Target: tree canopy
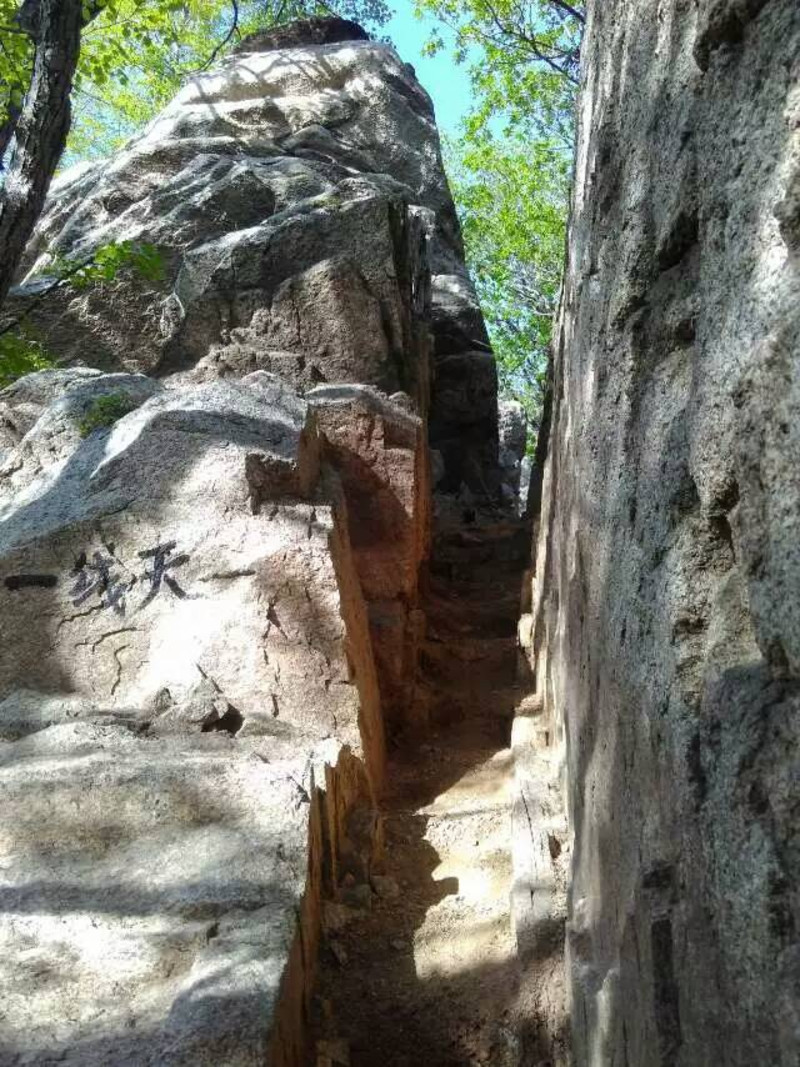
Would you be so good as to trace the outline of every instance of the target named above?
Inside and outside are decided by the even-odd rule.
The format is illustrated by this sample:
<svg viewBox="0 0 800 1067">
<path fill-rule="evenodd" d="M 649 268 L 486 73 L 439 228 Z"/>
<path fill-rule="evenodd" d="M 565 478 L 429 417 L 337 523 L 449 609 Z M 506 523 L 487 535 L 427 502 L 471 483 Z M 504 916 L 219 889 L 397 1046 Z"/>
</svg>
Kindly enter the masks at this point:
<svg viewBox="0 0 800 1067">
<path fill-rule="evenodd" d="M 464 231 L 468 260 L 482 302 L 498 364 L 502 391 L 522 402 L 535 425 L 540 417 L 548 349 L 563 261 L 568 197 L 573 156 L 574 106 L 584 14 L 582 5 L 556 0 L 414 0 L 418 14 L 433 17 L 441 28 L 433 31 L 428 47 L 432 53 L 450 47 L 455 61 L 468 64 L 473 96 L 461 135 L 445 145 L 448 168 Z"/>
<path fill-rule="evenodd" d="M 189 74 L 206 68 L 240 38 L 257 30 L 309 16 L 331 14 L 331 6 L 318 0 L 105 0 L 95 5 L 97 14 L 83 1 L 85 23 L 81 37 L 81 52 L 76 72 L 74 117 L 67 150 L 67 162 L 104 156 L 135 132 L 167 103 Z M 30 0 L 0 0 L 0 122 L 21 105 L 30 83 L 34 38 L 19 27 L 20 12 Z M 376 31 L 388 21 L 391 13 L 384 0 L 338 0 L 335 13 L 357 21 Z"/>
<path fill-rule="evenodd" d="M 120 0 L 116 12 L 99 20 L 85 31 L 77 88 L 80 104 L 67 150 L 71 159 L 100 157 L 135 132 L 169 102 L 187 76 L 207 68 L 241 38 L 253 32 L 306 17 L 331 14 L 330 5 L 313 0 Z M 378 30 L 391 16 L 385 0 L 343 0 L 335 5 L 337 15 L 355 20 L 371 30 Z"/>
</svg>

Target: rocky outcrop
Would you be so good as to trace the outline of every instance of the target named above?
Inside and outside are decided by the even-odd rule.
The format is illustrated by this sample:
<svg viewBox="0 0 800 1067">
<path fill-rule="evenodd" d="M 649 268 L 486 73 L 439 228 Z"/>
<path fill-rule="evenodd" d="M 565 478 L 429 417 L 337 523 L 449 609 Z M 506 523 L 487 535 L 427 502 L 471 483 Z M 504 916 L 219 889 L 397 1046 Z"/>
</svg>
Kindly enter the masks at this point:
<svg viewBox="0 0 800 1067">
<path fill-rule="evenodd" d="M 424 415 L 431 393 L 428 334 L 433 327 L 432 438 L 445 455 L 449 488 L 457 491 L 465 478 L 472 489 L 494 488 L 497 447 L 496 375 L 479 306 L 465 267 L 460 232 L 443 169 L 431 100 L 391 47 L 365 39 L 363 30 L 343 21 L 320 20 L 247 38 L 218 68 L 194 77 L 141 135 L 108 161 L 68 172 L 55 184 L 27 257 L 28 274 L 14 299 L 29 308 L 57 256 L 80 260 L 109 242 L 144 241 L 157 247 L 166 265 L 164 282 L 147 284 L 129 278 L 80 294 L 61 292 L 35 307 L 31 315 L 51 352 L 68 361 L 87 362 L 86 343 L 92 341 L 92 366 L 160 375 L 196 368 L 197 377 L 270 370 L 303 389 L 326 383 L 355 382 L 408 393 Z M 467 431 L 467 448 L 457 437 Z"/>
<path fill-rule="evenodd" d="M 0 616 L 5 622 L 0 672 L 0 793 L 9 822 L 4 880 L 4 1062 L 119 1062 L 220 1063 L 300 1063 L 303 1007 L 312 987 L 320 897 L 335 894 L 348 845 L 351 812 L 372 810 L 383 777 L 384 731 L 365 606 L 351 553 L 343 494 L 332 471 L 321 476 L 319 434 L 313 411 L 287 384 L 265 372 L 176 389 L 142 376 L 71 370 L 35 374 L 3 393 L 7 411 L 31 425 L 5 463 L 0 510 Z M 81 436 L 87 414 L 105 397 L 132 409 L 108 427 Z"/>
<path fill-rule="evenodd" d="M 567 943 L 575 1062 L 584 1065 L 795 1065 L 798 1057 L 798 757 L 800 530 L 797 404 L 800 357 L 798 209 L 800 10 L 795 2 L 629 4 L 591 3 L 583 61 L 576 176 L 566 277 L 553 355 L 546 462 L 531 484 L 537 519 L 530 655 L 536 670 L 540 740 L 528 743 L 563 764 L 573 848 Z"/>
<path fill-rule="evenodd" d="M 359 386 L 319 386 L 307 394 L 324 437 L 325 454 L 340 475 L 347 502 L 347 523 L 354 564 L 367 605 L 370 632 L 381 692 L 383 719 L 388 734 L 396 736 L 414 719 L 419 648 L 426 625 L 420 603 L 419 577 L 430 544 L 431 492 L 425 422 L 404 407 L 390 401 L 375 391 Z"/>
<path fill-rule="evenodd" d="M 518 401 L 504 400 L 498 404 L 499 420 L 498 426 L 499 448 L 499 460 L 502 472 L 504 490 L 509 502 L 515 505 L 518 510 L 524 510 L 527 502 L 527 495 L 521 501 L 523 463 L 526 452 L 528 436 L 527 416 L 523 407 Z"/>
<path fill-rule="evenodd" d="M 427 629 L 425 582 L 432 518 L 429 440 L 436 427 L 439 486 L 485 502 L 500 490 L 495 375 L 444 175 L 430 100 L 392 49 L 342 22 L 320 22 L 250 39 L 219 67 L 193 79 L 164 113 L 113 159 L 66 175 L 55 187 L 12 300 L 27 312 L 62 367 L 26 377 L 0 394 L 0 794 L 4 808 L 2 1030 L 3 1063 L 301 1065 L 315 972 L 322 904 L 369 900 L 383 841 L 377 802 L 386 781 L 387 742 L 422 731 L 420 662 Z M 111 283 L 39 297 L 55 257 L 88 258 L 99 246 L 126 240 L 156 244 L 165 262 L 164 280 L 148 282 L 124 271 Z M 504 632 L 503 654 L 513 654 L 513 635 Z M 450 447 L 465 426 L 465 448 Z"/>
</svg>

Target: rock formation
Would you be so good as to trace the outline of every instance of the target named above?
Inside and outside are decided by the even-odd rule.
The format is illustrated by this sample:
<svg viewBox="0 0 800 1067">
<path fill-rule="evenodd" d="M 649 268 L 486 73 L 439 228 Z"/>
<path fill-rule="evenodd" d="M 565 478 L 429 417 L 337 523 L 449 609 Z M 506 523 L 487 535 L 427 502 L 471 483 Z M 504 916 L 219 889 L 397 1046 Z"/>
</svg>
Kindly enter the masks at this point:
<svg viewBox="0 0 800 1067">
<path fill-rule="evenodd" d="M 215 69 L 194 78 L 140 136 L 112 159 L 67 173 L 54 187 L 12 299 L 34 323 L 63 368 L 30 375 L 0 394 L 3 454 L 0 475 L 0 792 L 4 813 L 2 1063 L 300 1065 L 316 962 L 321 900 L 367 892 L 380 863 L 382 835 L 376 802 L 385 783 L 387 740 L 418 734 L 439 711 L 421 661 L 431 594 L 421 578 L 431 539 L 430 442 L 436 455 L 441 507 L 447 515 L 499 497 L 496 378 L 442 166 L 431 101 L 393 50 L 347 23 L 322 21 L 252 38 Z M 163 282 L 148 282 L 123 272 L 114 282 L 38 299 L 56 256 L 81 260 L 105 244 L 127 240 L 154 243 L 166 262 Z"/>
<path fill-rule="evenodd" d="M 567 948 L 575 1063 L 589 1066 L 795 1065 L 800 1055 L 798 908 L 800 644 L 800 440 L 797 413 L 800 396 L 800 7 L 793 1 L 640 4 L 591 2 L 583 62 L 576 173 L 567 271 L 552 362 L 550 416 L 531 489 L 537 529 L 532 611 L 523 628 L 536 674 L 529 758 L 562 757 L 573 849 Z"/>
<path fill-rule="evenodd" d="M 3 807 L 0 1060 L 3 1064 L 300 1066 L 321 1032 L 319 1067 L 347 1061 L 347 1037 L 326 1032 L 333 1003 L 353 1029 L 371 1019 L 354 1064 L 408 1064 L 391 1010 L 400 997 L 405 1038 L 432 1064 L 471 1062 L 588 1067 L 796 1067 L 800 1053 L 798 891 L 800 401 L 800 10 L 794 0 L 641 3 L 589 2 L 568 259 L 542 427 L 530 473 L 527 521 L 517 514 L 526 432 L 519 406 L 497 404 L 496 372 L 445 178 L 431 101 L 393 49 L 342 20 L 317 20 L 255 35 L 215 68 L 191 79 L 164 112 L 114 158 L 66 173 L 54 187 L 11 300 L 33 323 L 60 367 L 25 377 L 0 393 L 0 802 Z M 113 282 L 43 293 L 58 266 L 123 240 L 156 245 L 165 265 L 161 281 L 122 271 Z M 463 883 L 431 873 L 469 852 Z M 339 972 L 353 946 L 373 970 Z M 440 978 L 454 1017 L 437 1011 Z M 321 945 L 323 997 L 313 1000 Z"/>
</svg>

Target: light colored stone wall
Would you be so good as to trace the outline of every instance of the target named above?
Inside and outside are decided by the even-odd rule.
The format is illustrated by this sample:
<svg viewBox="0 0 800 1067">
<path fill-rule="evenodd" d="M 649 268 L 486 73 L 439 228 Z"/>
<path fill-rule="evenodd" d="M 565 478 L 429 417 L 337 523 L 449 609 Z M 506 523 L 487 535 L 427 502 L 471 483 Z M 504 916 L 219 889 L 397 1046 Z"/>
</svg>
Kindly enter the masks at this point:
<svg viewBox="0 0 800 1067">
<path fill-rule="evenodd" d="M 800 9 L 794 0 L 590 2 L 580 99 L 576 175 L 566 277 L 552 363 L 552 411 L 546 460 L 532 484 L 542 503 L 537 517 L 531 653 L 541 705 L 540 721 L 554 755 L 561 758 L 573 843 L 567 941 L 575 1062 L 583 1067 L 796 1064 L 800 1048 L 798 1025 L 798 816 L 800 676 L 800 434 L 797 417 L 800 392 Z"/>
</svg>

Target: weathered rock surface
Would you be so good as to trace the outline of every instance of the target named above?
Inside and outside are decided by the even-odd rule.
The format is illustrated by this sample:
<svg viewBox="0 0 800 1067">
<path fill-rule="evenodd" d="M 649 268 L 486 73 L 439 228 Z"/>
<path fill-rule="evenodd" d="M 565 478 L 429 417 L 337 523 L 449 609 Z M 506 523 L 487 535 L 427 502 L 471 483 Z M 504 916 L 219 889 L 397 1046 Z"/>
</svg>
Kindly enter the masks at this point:
<svg viewBox="0 0 800 1067">
<path fill-rule="evenodd" d="M 93 366 L 162 375 L 197 367 L 198 375 L 238 375 L 259 369 L 275 372 L 304 389 L 323 383 L 358 382 L 411 395 L 424 416 L 430 391 L 429 325 L 434 331 L 433 437 L 441 437 L 451 485 L 496 486 L 497 441 L 496 376 L 478 303 L 464 264 L 460 232 L 443 169 L 432 103 L 409 68 L 388 45 L 371 41 L 353 24 L 320 20 L 298 30 L 252 36 L 215 69 L 192 78 L 160 116 L 113 159 L 69 172 L 56 182 L 28 254 L 28 276 L 14 298 L 24 306 L 33 298 L 55 254 L 81 259 L 108 242 L 145 241 L 158 247 L 165 261 L 165 280 L 151 284 L 129 277 L 84 293 L 58 292 L 32 313 L 49 349 L 69 362 L 87 362 L 86 343 L 91 338 Z M 455 412 L 452 394 L 458 388 L 470 410 Z M 465 422 L 472 428 L 466 448 L 456 440 Z"/>
<path fill-rule="evenodd" d="M 0 677 L 4 693 L 17 687 L 80 695 L 106 706 L 149 708 L 156 729 L 211 726 L 217 704 L 232 708 L 244 734 L 269 732 L 274 724 L 326 730 L 357 746 L 359 701 L 348 664 L 336 566 L 343 576 L 351 566 L 346 533 L 337 530 L 336 510 L 311 494 L 318 476 L 318 442 L 310 408 L 282 381 L 259 372 L 244 379 L 171 389 L 135 375 L 83 376 L 43 413 L 7 461 L 10 498 L 2 504 L 0 615 L 15 621 L 19 631 L 12 649 L 4 649 Z M 74 415 L 105 386 L 134 397 L 146 385 L 157 392 L 106 431 L 80 438 Z M 20 483 L 45 455 L 51 462 L 23 487 Z M 346 577 L 357 591 L 357 577 Z M 374 673 L 365 683 L 375 689 Z"/>
<path fill-rule="evenodd" d="M 567 946 L 575 1061 L 579 1064 L 677 1067 L 797 1064 L 800 1053 L 798 1010 L 799 759 L 800 441 L 796 414 L 800 371 L 800 283 L 797 217 L 800 150 L 800 9 L 793 0 L 758 3 L 615 3 L 589 3 L 569 260 L 552 366 L 552 413 L 544 474 L 531 482 L 538 524 L 531 652 L 536 667 L 543 749 L 563 755 L 573 849 Z"/>
<path fill-rule="evenodd" d="M 0 791 L 5 817 L 1 929 L 3 1022 L 0 1055 L 4 1064 L 261 1064 L 276 1050 L 270 1038 L 306 881 L 309 813 L 308 795 L 314 791 L 313 770 L 299 758 L 273 759 L 222 734 L 145 740 L 129 725 L 115 725 L 105 721 L 74 721 L 50 726 L 2 748 Z M 321 746 L 317 773 L 326 754 Z"/>
<path fill-rule="evenodd" d="M 353 808 L 371 807 L 383 773 L 383 727 L 365 606 L 350 552 L 343 496 L 332 473 L 320 484 L 320 444 L 313 412 L 286 383 L 265 373 L 173 389 L 141 376 L 76 370 L 35 374 L 3 394 L 17 444 L 5 455 L 0 508 L 0 617 L 4 621 L 0 665 L 0 795 L 8 818 L 4 840 L 4 1060 L 9 1063 L 300 1063 L 303 1013 L 312 983 L 320 895 L 334 892 Z M 125 396 L 134 409 L 110 426 L 82 438 L 78 422 L 102 395 Z"/>
<path fill-rule="evenodd" d="M 397 733 L 407 723 L 414 700 L 417 659 L 425 622 L 419 601 L 419 571 L 427 555 L 430 538 L 430 482 L 425 426 L 421 419 L 408 410 L 408 398 L 400 395 L 387 399 L 374 390 L 360 386 L 320 386 L 306 394 L 324 439 L 324 454 L 339 473 L 347 502 L 347 523 L 354 564 L 368 608 L 369 626 L 381 692 L 384 724 L 390 733 Z"/>
<path fill-rule="evenodd" d="M 528 436 L 528 426 L 526 413 L 519 402 L 511 400 L 500 401 L 498 408 L 499 459 L 503 481 L 503 491 L 509 501 L 519 509 L 521 488 L 522 464 L 525 456 Z"/>
<path fill-rule="evenodd" d="M 253 37 L 219 67 L 192 80 L 160 117 L 115 158 L 68 174 L 55 187 L 28 255 L 29 276 L 14 292 L 63 366 L 24 378 L 0 394 L 0 798 L 5 812 L 0 886 L 3 902 L 0 1055 L 3 1063 L 301 1065 L 322 916 L 394 891 L 379 874 L 384 831 L 375 805 L 386 778 L 386 740 L 421 729 L 417 694 L 428 607 L 420 590 L 431 538 L 430 436 L 437 436 L 439 488 L 487 498 L 499 491 L 496 378 L 442 166 L 431 102 L 392 49 L 345 22 L 324 20 Z M 123 271 L 114 282 L 76 292 L 64 287 L 32 306 L 54 255 L 84 258 L 103 245 L 124 240 L 154 243 L 164 256 L 165 280 L 149 283 Z"/>
</svg>

